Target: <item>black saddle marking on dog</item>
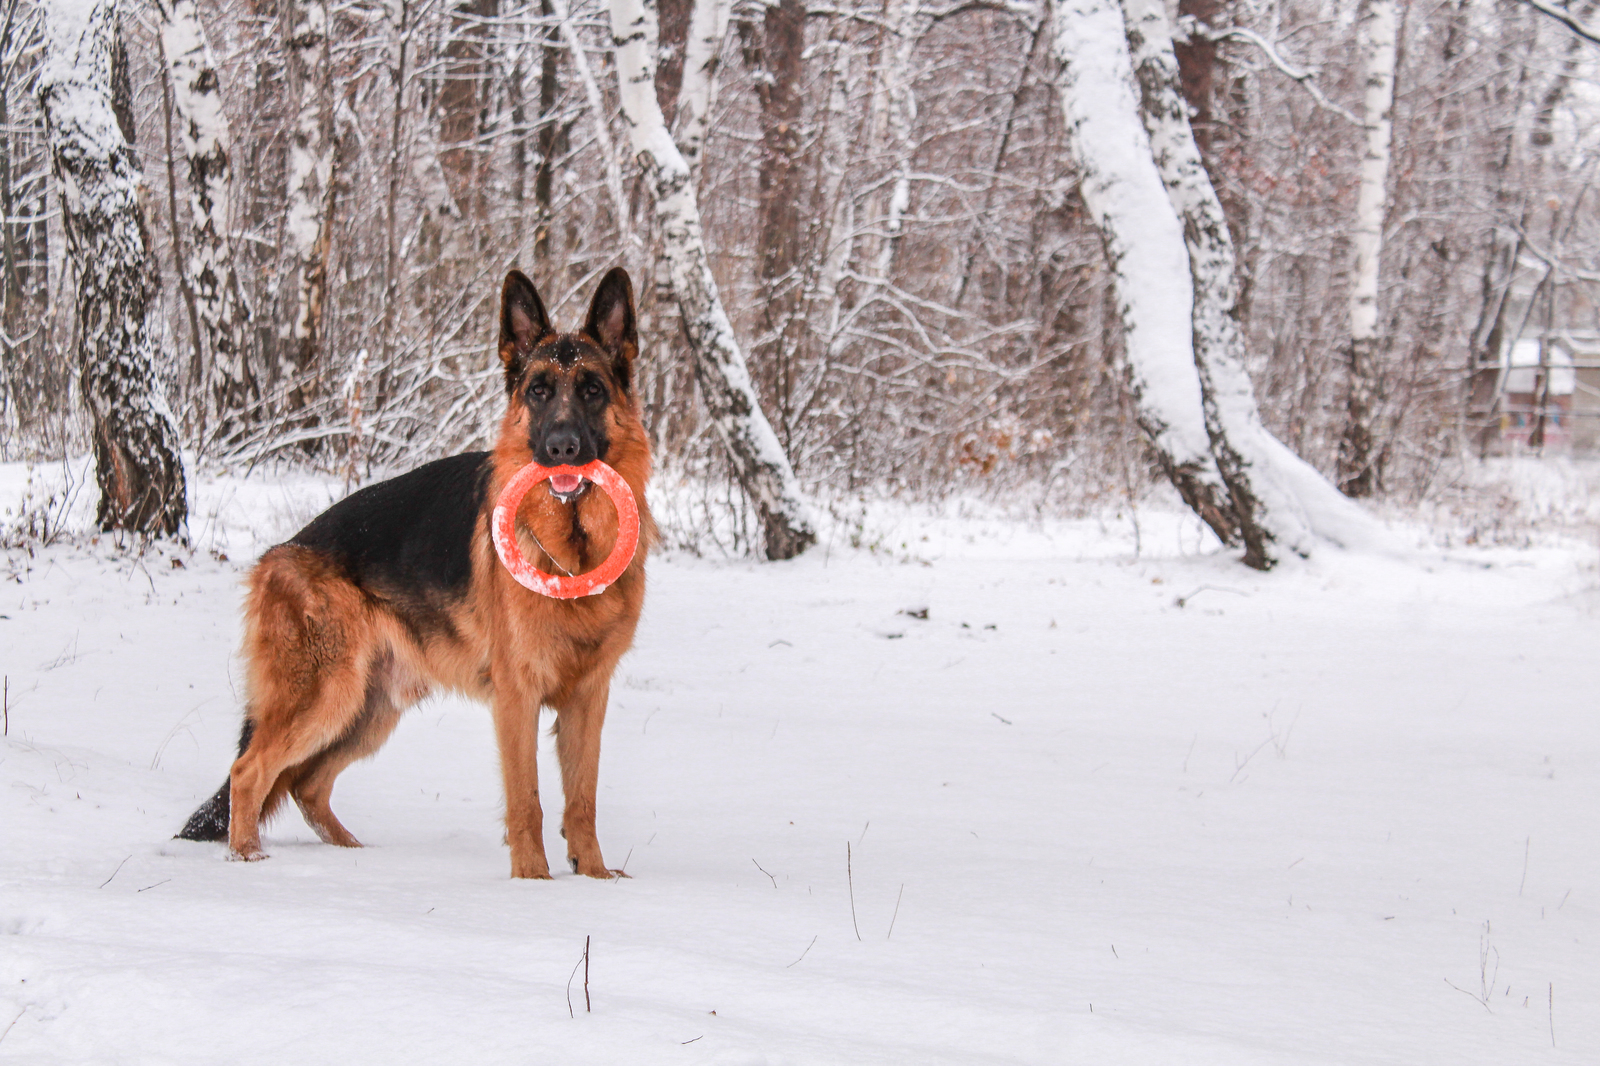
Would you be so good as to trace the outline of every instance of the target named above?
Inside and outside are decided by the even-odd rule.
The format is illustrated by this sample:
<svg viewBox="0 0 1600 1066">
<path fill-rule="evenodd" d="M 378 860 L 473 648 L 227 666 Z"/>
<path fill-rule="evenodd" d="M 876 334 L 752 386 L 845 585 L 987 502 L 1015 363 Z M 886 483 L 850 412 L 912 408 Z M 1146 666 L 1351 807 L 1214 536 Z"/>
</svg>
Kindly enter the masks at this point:
<svg viewBox="0 0 1600 1066">
<path fill-rule="evenodd" d="M 472 541 L 485 498 L 490 470 L 489 452 L 472 452 L 432 462 L 407 473 L 360 490 L 329 508 L 296 534 L 288 543 L 318 551 L 334 561 L 358 588 L 390 606 L 419 638 L 434 633 L 454 634 L 443 607 L 467 594 L 472 572 Z"/>
</svg>

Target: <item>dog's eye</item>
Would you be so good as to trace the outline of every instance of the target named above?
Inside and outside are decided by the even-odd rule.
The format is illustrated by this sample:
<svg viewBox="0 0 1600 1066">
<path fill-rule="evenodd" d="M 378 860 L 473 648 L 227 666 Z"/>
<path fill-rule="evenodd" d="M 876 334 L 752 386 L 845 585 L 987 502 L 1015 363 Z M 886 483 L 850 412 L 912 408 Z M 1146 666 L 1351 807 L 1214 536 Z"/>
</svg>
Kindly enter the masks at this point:
<svg viewBox="0 0 1600 1066">
<path fill-rule="evenodd" d="M 543 381 L 536 381 L 529 387 L 528 392 L 529 397 L 533 399 L 542 401 L 550 398 L 553 392 L 549 384 Z"/>
<path fill-rule="evenodd" d="M 605 390 L 601 384 L 596 380 L 590 379 L 583 384 L 581 391 L 582 396 L 586 399 L 591 400 L 597 399 L 603 395 Z"/>
</svg>

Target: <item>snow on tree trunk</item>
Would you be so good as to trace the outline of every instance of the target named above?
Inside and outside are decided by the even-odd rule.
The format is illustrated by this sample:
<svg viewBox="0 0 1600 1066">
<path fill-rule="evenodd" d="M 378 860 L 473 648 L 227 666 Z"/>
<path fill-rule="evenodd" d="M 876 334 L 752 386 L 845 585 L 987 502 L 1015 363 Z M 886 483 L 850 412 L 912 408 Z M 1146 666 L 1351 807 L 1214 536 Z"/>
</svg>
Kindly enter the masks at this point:
<svg viewBox="0 0 1600 1066">
<path fill-rule="evenodd" d="M 1361 166 L 1354 239 L 1355 263 L 1349 301 L 1351 334 L 1346 424 L 1338 451 L 1340 488 L 1351 497 L 1368 497 L 1375 491 L 1377 478 L 1373 428 L 1378 387 L 1376 365 L 1379 271 L 1386 206 L 1396 55 L 1396 21 L 1394 0 L 1367 0 L 1360 24 L 1360 49 L 1365 82 L 1363 121 L 1366 144 Z"/>
<path fill-rule="evenodd" d="M 170 0 L 160 5 L 163 49 L 170 69 L 173 97 L 190 184 L 191 246 L 184 268 L 212 355 L 212 392 L 220 418 L 243 409 L 255 388 L 246 357 L 246 335 L 249 313 L 239 289 L 227 232 L 232 176 L 229 157 L 230 133 L 221 95 L 217 68 L 195 0 Z"/>
<path fill-rule="evenodd" d="M 148 243 L 141 204 L 142 178 L 113 108 L 113 57 L 118 35 L 115 3 L 108 0 L 90 3 L 55 0 L 44 4 L 48 55 L 38 83 L 61 200 L 63 228 L 75 272 L 80 388 L 92 422 L 100 500 L 96 518 L 101 529 L 175 535 L 186 518 L 185 482 L 175 422 L 155 379 L 157 327 L 154 321 L 156 268 Z"/>
<path fill-rule="evenodd" d="M 694 360 L 696 376 L 709 415 L 723 439 L 741 484 L 755 503 L 763 525 L 766 558 L 789 559 L 814 542 L 816 536 L 810 513 L 790 464 L 772 428 L 762 412 L 742 353 L 722 303 L 706 252 L 695 190 L 688 166 L 667 129 L 655 92 L 657 21 L 654 0 L 611 0 L 610 9 L 619 75 L 621 105 L 634 149 L 647 175 L 653 194 L 673 290 Z"/>
<path fill-rule="evenodd" d="M 691 182 L 698 179 L 710 109 L 715 99 L 717 63 L 729 20 L 731 0 L 700 0 L 693 5 L 685 50 L 682 80 L 677 103 L 678 132 L 676 140 L 691 171 Z"/>
<path fill-rule="evenodd" d="M 1069 77 L 1062 90 L 1085 177 L 1081 189 L 1116 261 L 1116 279 L 1143 422 L 1178 490 L 1225 542 L 1243 544 L 1246 564 L 1264 569 L 1274 564 L 1278 547 L 1305 554 L 1318 534 L 1338 543 L 1374 542 L 1372 521 L 1263 427 L 1244 365 L 1244 344 L 1235 315 L 1235 255 L 1224 215 L 1190 128 L 1163 0 L 1092 0 L 1067 0 L 1054 7 L 1057 52 Z M 1194 454 L 1197 417 L 1206 450 L 1203 458 Z M 1169 442 L 1181 442 L 1182 453 L 1152 430 L 1165 427 Z"/>
<path fill-rule="evenodd" d="M 314 363 L 321 336 L 331 227 L 334 156 L 333 104 L 325 82 L 329 75 L 328 10 L 325 0 L 289 0 L 287 42 L 290 100 L 295 114 L 288 151 L 288 201 L 285 231 L 291 260 L 297 272 L 295 312 L 290 325 L 289 364 L 283 367 L 284 374 L 302 373 Z"/>
<path fill-rule="evenodd" d="M 1192 285 L 1183 235 L 1153 161 L 1149 139 L 1143 129 L 1118 0 L 1051 0 L 1052 49 L 1061 69 L 1058 85 L 1065 119 L 1081 177 L 1079 193 L 1102 235 L 1111 268 L 1137 416 L 1161 466 L 1183 498 L 1225 545 L 1242 543 L 1231 497 L 1212 456 L 1193 355 Z"/>
</svg>

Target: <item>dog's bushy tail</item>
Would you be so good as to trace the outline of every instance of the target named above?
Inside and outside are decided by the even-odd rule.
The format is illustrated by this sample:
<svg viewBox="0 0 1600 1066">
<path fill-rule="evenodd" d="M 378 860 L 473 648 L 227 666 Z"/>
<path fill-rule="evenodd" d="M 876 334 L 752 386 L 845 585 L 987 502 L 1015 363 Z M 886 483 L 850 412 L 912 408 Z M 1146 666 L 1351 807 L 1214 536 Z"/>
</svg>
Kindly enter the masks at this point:
<svg viewBox="0 0 1600 1066">
<path fill-rule="evenodd" d="M 174 839 L 217 842 L 227 840 L 229 831 L 231 792 L 231 780 L 225 780 L 217 792 L 200 806 L 190 817 Z M 254 721 L 247 716 L 241 731 L 237 755 L 242 756 L 248 748 L 254 732 Z"/>
</svg>

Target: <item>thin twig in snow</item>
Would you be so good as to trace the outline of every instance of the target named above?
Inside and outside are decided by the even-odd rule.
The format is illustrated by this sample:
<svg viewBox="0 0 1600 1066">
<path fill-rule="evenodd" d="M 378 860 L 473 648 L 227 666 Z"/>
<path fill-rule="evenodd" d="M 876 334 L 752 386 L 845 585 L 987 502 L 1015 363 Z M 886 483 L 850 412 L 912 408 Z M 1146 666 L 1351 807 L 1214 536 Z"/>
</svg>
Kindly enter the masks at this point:
<svg viewBox="0 0 1600 1066">
<path fill-rule="evenodd" d="M 104 888 L 117 874 L 125 863 L 131 859 L 131 854 L 121 861 L 111 875 L 97 887 Z"/>
<path fill-rule="evenodd" d="M 886 935 L 886 940 L 892 937 L 892 933 L 898 913 L 898 911 L 903 894 L 904 884 L 902 883 L 897 894 L 896 904 L 891 918 L 891 922 Z"/>
<path fill-rule="evenodd" d="M 791 968 L 800 963 L 817 940 L 819 935 L 816 935 L 803 951 L 800 957 L 788 965 L 784 968 Z"/>
<path fill-rule="evenodd" d="M 3 1041 L 12 1029 L 26 1012 L 32 1004 L 28 1004 L 23 1007 L 8 1025 L 4 1031 L 0 1033 L 0 1041 Z"/>
<path fill-rule="evenodd" d="M 1525 848 L 1524 861 L 1518 893 L 1519 897 L 1523 895 L 1523 890 L 1525 886 L 1529 857 L 1529 852 L 1531 848 L 1531 834 L 1525 841 Z"/>
<path fill-rule="evenodd" d="M 776 881 L 774 876 L 760 866 L 759 862 L 752 858 L 752 863 L 756 865 L 757 869 L 769 878 L 772 882 L 773 887 L 776 889 Z"/>
<path fill-rule="evenodd" d="M 574 966 L 566 986 L 567 1003 L 569 1008 L 569 1018 L 575 1018 L 575 1013 L 573 1007 L 571 996 L 571 985 L 576 976 L 578 970 L 587 960 L 587 949 L 588 941 L 586 936 L 586 947 L 583 955 Z"/>
<path fill-rule="evenodd" d="M 863 832 L 856 842 L 856 846 L 860 846 L 861 842 L 863 841 L 868 829 L 870 828 L 870 819 L 864 824 Z"/>
<path fill-rule="evenodd" d="M 583 988 L 586 1007 L 586 1013 L 593 1011 L 590 999 L 589 984 L 590 936 L 586 936 L 583 959 L 584 973 L 584 983 Z"/>
<path fill-rule="evenodd" d="M 858 941 L 862 939 L 860 935 L 856 917 L 856 912 L 853 893 L 853 878 L 851 858 L 851 847 L 847 840 L 847 880 L 852 918 L 852 922 Z"/>
<path fill-rule="evenodd" d="M 1553 1025 L 1553 981 L 1548 985 L 1548 1012 L 1550 1033 L 1553 1048 L 1556 1047 L 1556 1040 Z"/>
</svg>

